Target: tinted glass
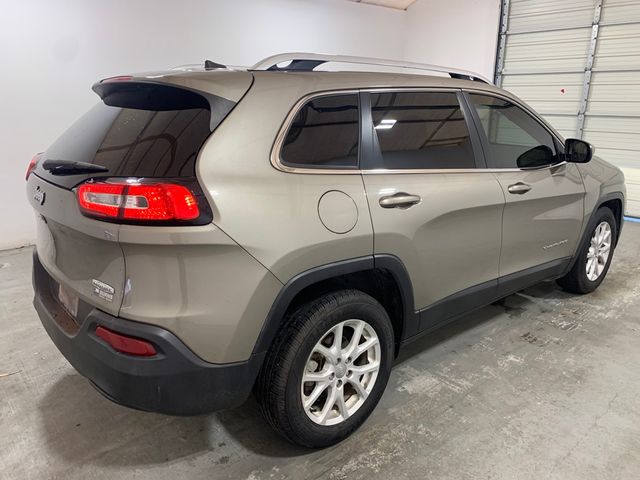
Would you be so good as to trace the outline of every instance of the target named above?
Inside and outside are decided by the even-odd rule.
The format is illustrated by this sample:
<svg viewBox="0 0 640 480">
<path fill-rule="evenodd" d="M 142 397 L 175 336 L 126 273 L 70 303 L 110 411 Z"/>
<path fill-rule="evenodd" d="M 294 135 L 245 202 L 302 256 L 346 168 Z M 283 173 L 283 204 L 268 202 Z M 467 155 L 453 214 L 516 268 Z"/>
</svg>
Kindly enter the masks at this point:
<svg viewBox="0 0 640 480">
<path fill-rule="evenodd" d="M 393 169 L 452 169 L 475 168 L 475 163 L 471 140 L 464 116 L 455 93 L 415 92 L 397 92 L 395 93 L 375 93 L 371 95 L 373 123 L 382 156 L 382 164 L 378 168 Z"/>
<path fill-rule="evenodd" d="M 136 110 L 123 108 L 117 114 L 113 122 L 107 131 L 95 155 L 93 162 L 110 169 L 111 175 L 122 176 L 167 177 L 194 176 L 196 156 L 202 144 L 209 134 L 209 110 L 201 109 L 194 109 L 167 111 Z"/>
<path fill-rule="evenodd" d="M 170 106 L 166 100 L 173 98 L 165 93 L 178 90 L 174 88 L 164 91 L 162 102 L 154 102 L 151 95 L 138 95 L 146 99 L 144 103 L 133 103 L 134 97 L 126 99 L 116 107 L 100 102 L 76 122 L 52 145 L 44 153 L 43 160 L 58 160 L 96 164 L 107 168 L 108 172 L 63 176 L 55 175 L 43 168 L 44 161 L 39 164 L 36 174 L 51 182 L 70 189 L 88 177 L 140 177 L 195 178 L 195 163 L 199 151 L 215 126 L 211 124 L 210 103 L 200 95 L 196 101 L 191 101 L 180 94 Z M 225 99 L 213 97 L 209 100 L 227 113 L 234 104 Z M 135 105 L 130 108 L 122 105 Z M 222 122 L 223 115 L 218 119 Z"/>
<path fill-rule="evenodd" d="M 358 94 L 345 94 L 328 96 L 312 99 L 301 108 L 290 127 L 284 142 L 281 154 L 282 162 L 288 165 L 305 167 L 354 168 L 358 166 L 359 121 L 358 100 Z"/>
<path fill-rule="evenodd" d="M 488 168 L 533 168 L 556 163 L 558 158 L 552 135 L 533 117 L 519 107 L 505 100 L 489 96 L 471 94 L 470 98 L 477 111 L 483 129 L 487 137 L 489 150 L 486 156 Z"/>
</svg>

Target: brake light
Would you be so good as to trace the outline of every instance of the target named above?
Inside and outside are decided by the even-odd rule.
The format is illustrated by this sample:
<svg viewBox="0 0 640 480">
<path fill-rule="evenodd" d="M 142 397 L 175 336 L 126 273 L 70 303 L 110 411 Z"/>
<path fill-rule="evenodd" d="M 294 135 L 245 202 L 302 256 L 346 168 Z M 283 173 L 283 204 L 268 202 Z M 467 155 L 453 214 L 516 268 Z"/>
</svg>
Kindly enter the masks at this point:
<svg viewBox="0 0 640 480">
<path fill-rule="evenodd" d="M 77 191 L 77 196 L 81 211 L 88 216 L 110 219 L 149 221 L 194 220 L 200 216 L 200 212 L 197 201 L 192 192 L 186 186 L 170 183 L 153 183 L 145 184 L 137 183 L 131 184 L 125 183 L 91 182 L 80 185 Z"/>
<path fill-rule="evenodd" d="M 114 349 L 122 353 L 138 356 L 155 356 L 157 353 L 154 347 L 150 342 L 136 338 L 123 335 L 108 329 L 101 326 L 96 327 L 96 336 L 102 339 Z"/>
<path fill-rule="evenodd" d="M 29 177 L 32 172 L 35 168 L 42 155 L 42 153 L 37 153 L 37 154 L 33 156 L 28 165 L 27 172 L 26 170 L 25 180 L 28 180 Z"/>
</svg>

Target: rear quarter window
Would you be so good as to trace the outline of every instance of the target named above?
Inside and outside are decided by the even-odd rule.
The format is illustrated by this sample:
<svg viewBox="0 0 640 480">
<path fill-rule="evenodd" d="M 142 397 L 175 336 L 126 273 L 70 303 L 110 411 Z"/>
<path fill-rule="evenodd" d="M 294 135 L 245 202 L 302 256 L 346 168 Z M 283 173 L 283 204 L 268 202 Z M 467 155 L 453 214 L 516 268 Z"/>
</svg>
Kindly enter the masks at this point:
<svg viewBox="0 0 640 480">
<path fill-rule="evenodd" d="M 359 132 L 359 108 L 358 95 L 354 93 L 330 95 L 313 98 L 303 105 L 297 113 L 288 129 L 281 151 L 281 162 L 285 165 L 296 167 L 317 168 L 358 168 Z"/>
</svg>

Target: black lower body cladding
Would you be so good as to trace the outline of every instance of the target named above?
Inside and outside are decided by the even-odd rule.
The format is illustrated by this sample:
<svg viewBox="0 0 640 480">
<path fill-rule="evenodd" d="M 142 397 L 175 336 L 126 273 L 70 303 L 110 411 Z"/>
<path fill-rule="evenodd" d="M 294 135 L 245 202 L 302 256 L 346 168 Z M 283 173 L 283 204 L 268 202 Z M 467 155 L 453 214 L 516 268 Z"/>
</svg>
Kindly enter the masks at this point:
<svg viewBox="0 0 640 480">
<path fill-rule="evenodd" d="M 88 378 L 99 391 L 114 402 L 137 409 L 175 415 L 194 415 L 241 405 L 249 397 L 264 355 L 254 355 L 246 362 L 219 365 L 206 362 L 197 356 L 171 332 L 155 326 L 118 318 L 93 308 L 79 308 L 79 316 L 85 313 L 75 326 L 76 331 L 69 332 L 69 322 L 75 322 L 58 304 L 51 290 L 52 280 L 34 252 L 33 280 L 35 293 L 34 305 L 47 332 L 59 350 L 79 373 Z M 152 343 L 158 353 L 151 357 L 137 357 L 117 352 L 94 334 L 99 325 L 124 335 L 139 338 Z"/>
</svg>

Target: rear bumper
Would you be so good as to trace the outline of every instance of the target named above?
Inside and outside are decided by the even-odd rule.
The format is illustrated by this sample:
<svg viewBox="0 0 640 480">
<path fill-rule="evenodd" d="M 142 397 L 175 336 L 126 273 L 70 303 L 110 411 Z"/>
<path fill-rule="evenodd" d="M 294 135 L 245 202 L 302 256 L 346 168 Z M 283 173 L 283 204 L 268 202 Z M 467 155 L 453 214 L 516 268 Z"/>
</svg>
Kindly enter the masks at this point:
<svg viewBox="0 0 640 480">
<path fill-rule="evenodd" d="M 155 326 L 122 319 L 105 313 L 86 304 L 79 306 L 77 321 L 68 315 L 54 296 L 52 286 L 54 282 L 42 265 L 34 251 L 33 281 L 35 294 L 34 306 L 47 332 L 59 350 L 79 373 L 88 378 L 97 389 L 114 402 L 133 408 L 175 415 L 192 415 L 239 406 L 249 397 L 264 355 L 255 355 L 245 362 L 218 365 L 206 362 L 197 356 L 171 332 Z M 158 354 L 152 357 L 137 357 L 117 352 L 95 334 L 98 324 L 122 334 L 147 340 L 154 345 Z"/>
</svg>

